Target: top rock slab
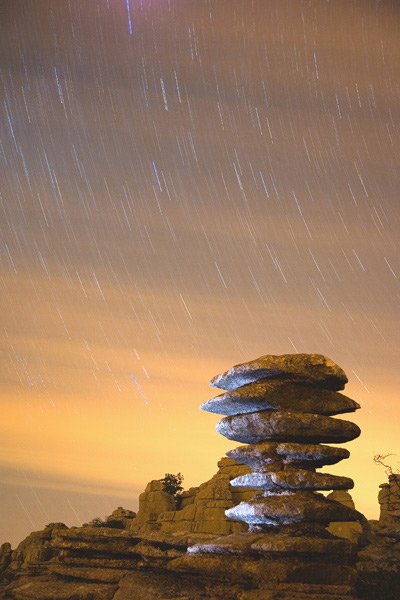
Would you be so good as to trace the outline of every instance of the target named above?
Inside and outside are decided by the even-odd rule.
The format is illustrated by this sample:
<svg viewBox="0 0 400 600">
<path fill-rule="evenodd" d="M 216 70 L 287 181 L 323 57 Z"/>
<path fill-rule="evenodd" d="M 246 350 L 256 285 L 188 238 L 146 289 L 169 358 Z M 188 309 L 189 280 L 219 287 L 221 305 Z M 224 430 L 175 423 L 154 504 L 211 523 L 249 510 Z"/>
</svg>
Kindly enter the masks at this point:
<svg viewBox="0 0 400 600">
<path fill-rule="evenodd" d="M 348 380 L 343 370 L 329 358 L 318 354 L 285 354 L 283 355 L 265 355 L 251 361 L 234 366 L 225 372 L 214 377 L 210 382 L 211 386 L 226 390 L 233 390 L 241 386 L 263 379 L 276 379 L 303 382 L 330 390 L 337 391 L 343 389 Z"/>
</svg>

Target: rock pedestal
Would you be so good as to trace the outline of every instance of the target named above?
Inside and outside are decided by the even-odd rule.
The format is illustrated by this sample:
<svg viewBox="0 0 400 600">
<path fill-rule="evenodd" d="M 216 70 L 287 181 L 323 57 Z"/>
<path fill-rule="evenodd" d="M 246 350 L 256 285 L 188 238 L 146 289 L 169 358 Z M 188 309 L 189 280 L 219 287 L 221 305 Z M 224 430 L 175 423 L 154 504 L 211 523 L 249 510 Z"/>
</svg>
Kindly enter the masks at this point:
<svg viewBox="0 0 400 600">
<path fill-rule="evenodd" d="M 320 355 L 297 354 L 278 356 L 266 356 L 234 367 L 212 379 L 211 385 L 229 390 L 202 405 L 203 410 L 226 415 L 217 426 L 217 431 L 229 439 L 248 444 L 227 452 L 228 457 L 251 468 L 253 472 L 233 478 L 230 485 L 260 490 L 255 496 L 225 511 L 228 517 L 248 524 L 249 532 L 219 538 L 211 542 L 190 547 L 187 556 L 174 566 L 187 570 L 207 570 L 215 575 L 228 571 L 231 577 L 245 578 L 262 586 L 279 582 L 334 585 L 351 583 L 354 571 L 351 567 L 355 547 L 346 540 L 331 535 L 326 529 L 331 521 L 356 521 L 362 516 L 351 507 L 326 497 L 318 491 L 351 489 L 354 481 L 346 477 L 317 472 L 317 468 L 336 463 L 350 455 L 346 449 L 320 444 L 347 442 L 359 436 L 360 430 L 354 423 L 331 416 L 355 411 L 360 405 L 337 391 L 344 388 L 348 377 L 332 360 Z"/>
</svg>

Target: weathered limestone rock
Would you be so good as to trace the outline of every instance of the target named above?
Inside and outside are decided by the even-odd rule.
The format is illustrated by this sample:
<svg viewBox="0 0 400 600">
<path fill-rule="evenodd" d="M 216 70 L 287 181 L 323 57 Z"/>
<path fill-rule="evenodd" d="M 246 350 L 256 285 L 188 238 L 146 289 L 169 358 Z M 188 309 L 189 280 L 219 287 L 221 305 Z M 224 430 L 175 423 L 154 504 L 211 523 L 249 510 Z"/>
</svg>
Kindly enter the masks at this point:
<svg viewBox="0 0 400 600">
<path fill-rule="evenodd" d="M 136 512 L 126 509 L 119 507 L 112 512 L 109 516 L 105 518 L 105 522 L 107 526 L 115 528 L 128 529 L 131 527 L 133 518 L 136 518 Z"/>
<path fill-rule="evenodd" d="M 193 577 L 189 575 L 163 570 L 156 573 L 144 571 L 126 576 L 120 583 L 118 590 L 112 600 L 130 600 L 134 599 L 143 600 L 235 600 L 240 600 L 240 591 L 235 591 L 234 586 L 228 587 L 223 587 L 217 583 L 200 577 Z"/>
<path fill-rule="evenodd" d="M 183 507 L 179 510 L 167 512 L 160 515 L 158 521 L 161 532 L 172 533 L 178 533 L 189 532 L 219 535 L 226 535 L 234 532 L 246 530 L 246 526 L 242 523 L 235 522 L 227 518 L 225 514 L 226 509 L 233 507 L 237 503 L 254 495 L 254 490 L 242 489 L 238 487 L 233 488 L 229 483 L 233 478 L 249 472 L 249 468 L 228 458 L 222 458 L 218 464 L 219 470 L 210 480 L 199 486 L 191 496 L 183 496 Z"/>
<path fill-rule="evenodd" d="M 7 600 L 113 600 L 114 594 L 117 588 L 117 584 L 95 583 L 89 583 L 84 581 L 65 579 L 63 580 L 54 576 L 42 575 L 36 575 L 33 577 L 23 577 L 11 583 L 4 588 L 4 595 L 0 595 L 0 598 Z"/>
<path fill-rule="evenodd" d="M 267 493 L 258 495 L 253 499 L 242 503 L 226 511 L 227 516 L 234 519 L 243 520 L 250 525 L 290 525 L 296 523 L 320 523 L 327 526 L 333 520 L 356 520 L 361 514 L 337 502 L 327 500 L 323 495 L 310 492 L 297 491 L 299 492 Z"/>
<path fill-rule="evenodd" d="M 313 469 L 317 468 L 330 464 L 335 464 L 341 460 L 349 457 L 350 453 L 347 449 L 314 444 L 302 444 L 290 442 L 265 442 L 252 445 L 240 446 L 227 452 L 227 456 L 236 461 L 247 465 L 256 471 L 264 471 L 275 470 L 280 465 L 282 469 L 286 466 L 291 467 L 297 466 L 298 468 Z"/>
<path fill-rule="evenodd" d="M 253 444 L 267 440 L 288 441 L 294 441 L 308 443 L 328 442 L 339 443 L 352 440 L 360 435 L 360 430 L 357 425 L 348 421 L 313 414 L 284 411 L 263 411 L 255 413 L 243 414 L 223 418 L 217 425 L 218 432 L 231 440 Z"/>
<path fill-rule="evenodd" d="M 251 473 L 235 478 L 231 483 L 232 486 L 239 486 L 245 488 L 256 488 L 267 491 L 280 492 L 287 490 L 330 490 L 333 488 L 346 490 L 352 488 L 354 483 L 350 478 L 331 475 L 324 473 L 317 473 L 307 470 L 292 469 L 284 471 L 272 472 Z"/>
<path fill-rule="evenodd" d="M 359 552 L 357 564 L 358 577 L 357 584 L 357 588 L 362 598 L 369 600 L 398 600 L 400 587 L 400 553 L 399 538 L 395 538 L 378 534 L 369 545 Z"/>
<path fill-rule="evenodd" d="M 44 530 L 36 532 L 32 532 L 28 537 L 19 544 L 12 554 L 11 569 L 16 570 L 29 568 L 38 564 L 49 560 L 55 553 L 53 543 L 54 537 L 62 530 L 68 530 L 67 526 L 62 523 L 50 523 Z"/>
<path fill-rule="evenodd" d="M 380 487 L 380 491 L 378 496 L 378 500 L 380 505 L 380 512 L 379 523 L 380 527 L 390 530 L 395 529 L 400 530 L 400 474 L 390 474 L 388 478 L 388 483 L 382 484 Z"/>
<path fill-rule="evenodd" d="M 347 539 L 354 544 L 360 547 L 366 543 L 370 534 L 370 528 L 366 519 L 363 518 L 357 521 L 339 521 L 331 522 L 327 528 L 330 533 L 337 537 Z M 347 491 L 341 490 L 336 490 L 327 495 L 327 499 L 339 502 L 352 509 L 356 509 L 351 495 Z"/>
<path fill-rule="evenodd" d="M 250 444 L 230 451 L 227 456 L 252 467 L 253 472 L 238 476 L 231 482 L 231 486 L 254 487 L 262 492 L 225 510 L 227 517 L 248 523 L 250 531 L 222 537 L 189 547 L 187 556 L 171 562 L 168 568 L 199 573 L 202 569 L 220 579 L 227 571 L 264 589 L 268 583 L 285 581 L 306 584 L 351 584 L 355 574 L 350 564 L 354 560 L 355 548 L 349 541 L 332 536 L 326 529 L 331 521 L 355 521 L 362 516 L 353 508 L 326 497 L 313 490 L 350 489 L 354 484 L 349 478 L 314 472 L 317 467 L 333 464 L 350 455 L 346 449 L 319 446 L 319 442 L 344 442 L 357 438 L 361 431 L 355 424 L 330 416 L 356 410 L 360 405 L 335 391 L 343 388 L 348 379 L 343 371 L 329 359 L 320 355 L 301 355 L 266 356 L 237 366 L 212 379 L 210 384 L 230 391 L 205 403 L 202 409 L 227 415 L 217 424 L 217 431 L 229 439 Z"/>
<path fill-rule="evenodd" d="M 246 384 L 268 378 L 289 380 L 306 383 L 335 391 L 343 389 L 348 380 L 342 369 L 327 357 L 316 354 L 288 354 L 284 355 L 266 355 L 254 360 L 236 365 L 227 371 L 214 377 L 209 385 L 227 390 L 232 390 Z"/>
<path fill-rule="evenodd" d="M 160 515 L 165 512 L 175 510 L 175 500 L 173 496 L 164 491 L 162 482 L 159 480 L 153 480 L 147 485 L 145 490 L 139 497 L 139 509 L 136 518 L 132 519 L 131 528 L 133 532 L 142 532 L 160 529 L 157 522 Z"/>
<path fill-rule="evenodd" d="M 184 491 L 180 494 L 179 509 L 181 509 L 185 508 L 190 505 L 193 504 L 197 493 L 199 489 L 199 487 L 192 487 L 188 490 Z"/>
<path fill-rule="evenodd" d="M 304 384 L 290 381 L 281 381 L 273 379 L 267 379 L 245 385 L 215 397 L 204 403 L 201 408 L 208 412 L 232 416 L 238 414 L 249 413 L 267 410 L 290 410 L 295 407 L 296 412 L 301 412 L 325 415 L 327 416 L 344 413 L 351 412 L 359 408 L 358 404 L 343 394 L 320 388 L 313 388 Z"/>
<path fill-rule="evenodd" d="M 400 474 L 389 474 L 387 483 L 381 485 L 378 497 L 380 508 L 380 519 L 372 529 L 372 542 L 359 553 L 357 565 L 358 577 L 357 585 L 360 592 L 367 600 L 398 600 L 400 587 L 400 516 L 399 512 L 400 494 Z"/>
<path fill-rule="evenodd" d="M 0 547 L 0 574 L 6 570 L 11 562 L 11 558 L 12 552 L 10 543 L 6 542 L 7 543 L 3 543 Z"/>
<path fill-rule="evenodd" d="M 154 532 L 139 534 L 126 530 L 103 527 L 91 527 L 85 526 L 56 530 L 50 542 L 50 551 L 47 556 L 41 555 L 41 562 L 29 563 L 29 568 L 16 572 L 6 571 L 6 577 L 0 585 L 0 598 L 11 600 L 112 600 L 118 584 L 128 573 L 136 573 L 142 569 L 150 570 L 152 578 L 157 577 L 160 569 L 165 569 L 168 562 L 185 554 L 188 545 L 210 540 L 213 536 L 201 534 L 179 535 L 170 536 Z M 142 597 L 147 600 L 145 593 Z"/>
</svg>

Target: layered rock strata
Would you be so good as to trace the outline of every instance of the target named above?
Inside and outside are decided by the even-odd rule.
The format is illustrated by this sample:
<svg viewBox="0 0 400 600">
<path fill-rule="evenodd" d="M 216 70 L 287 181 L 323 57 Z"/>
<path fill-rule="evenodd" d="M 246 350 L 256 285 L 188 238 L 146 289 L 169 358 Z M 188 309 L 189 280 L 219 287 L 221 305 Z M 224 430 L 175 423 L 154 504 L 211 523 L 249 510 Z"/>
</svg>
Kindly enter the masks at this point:
<svg viewBox="0 0 400 600">
<path fill-rule="evenodd" d="M 190 547 L 186 557 L 173 561 L 171 567 L 188 571 L 200 571 L 205 568 L 217 575 L 228 571 L 262 585 L 279 581 L 321 584 L 350 584 L 354 572 L 350 565 L 354 556 L 354 546 L 346 540 L 334 537 L 326 529 L 330 522 L 356 521 L 362 516 L 353 508 L 326 497 L 318 491 L 333 490 L 347 490 L 353 487 L 353 481 L 346 477 L 316 472 L 317 468 L 336 463 L 350 455 L 347 450 L 324 444 L 347 442 L 359 436 L 360 430 L 354 423 L 331 416 L 355 411 L 360 405 L 336 390 L 343 389 L 347 379 L 345 373 L 330 359 L 320 355 L 299 355 L 266 356 L 235 366 L 211 380 L 211 385 L 229 390 L 201 405 L 204 410 L 225 415 L 217 426 L 217 431 L 229 439 L 249 444 L 227 452 L 228 457 L 251 468 L 252 472 L 237 477 L 230 482 L 232 486 L 257 489 L 258 494 L 225 511 L 228 517 L 248 524 L 249 532 L 228 536 Z"/>
<path fill-rule="evenodd" d="M 166 533 L 179 533 L 188 532 L 221 535 L 246 531 L 247 527 L 244 523 L 228 519 L 225 514 L 226 510 L 233 507 L 238 503 L 253 496 L 253 492 L 247 488 L 232 487 L 229 482 L 241 475 L 245 475 L 251 470 L 246 465 L 240 464 L 229 458 L 224 457 L 218 463 L 218 472 L 208 481 L 202 484 L 198 488 L 194 488 L 183 494 L 181 509 L 173 511 L 165 512 L 159 515 L 158 522 L 160 531 Z"/>
<path fill-rule="evenodd" d="M 400 593 L 400 474 L 390 473 L 388 477 L 388 481 L 380 486 L 378 498 L 380 506 L 380 514 L 378 522 L 371 522 L 372 530 L 371 543 L 360 552 L 357 567 L 359 576 L 357 585 L 360 592 L 367 600 L 398 600 Z"/>
<path fill-rule="evenodd" d="M 145 490 L 139 497 L 139 510 L 136 516 L 130 520 L 127 526 L 130 530 L 141 535 L 151 532 L 158 532 L 168 534 L 197 533 L 201 534 L 224 535 L 247 530 L 246 524 L 240 522 L 236 522 L 226 517 L 225 510 L 246 499 L 250 498 L 253 494 L 251 490 L 229 485 L 231 480 L 250 471 L 249 467 L 243 464 L 239 464 L 230 458 L 224 457 L 218 462 L 218 471 L 211 479 L 181 494 L 177 504 L 174 497 L 163 490 L 163 486 L 161 480 L 153 480 L 147 485 Z M 113 521 L 117 511 L 107 519 Z"/>
</svg>

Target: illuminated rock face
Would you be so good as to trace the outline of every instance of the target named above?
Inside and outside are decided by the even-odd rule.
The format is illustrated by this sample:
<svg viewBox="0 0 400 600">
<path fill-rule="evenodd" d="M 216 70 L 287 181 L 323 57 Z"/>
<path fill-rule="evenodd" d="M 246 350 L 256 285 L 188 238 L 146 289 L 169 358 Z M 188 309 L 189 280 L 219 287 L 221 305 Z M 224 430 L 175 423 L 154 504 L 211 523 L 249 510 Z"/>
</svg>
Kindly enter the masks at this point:
<svg viewBox="0 0 400 600">
<path fill-rule="evenodd" d="M 255 495 L 226 510 L 226 517 L 246 523 L 248 532 L 226 536 L 189 547 L 187 556 L 177 560 L 174 565 L 178 570 L 193 572 L 207 570 L 222 578 L 227 569 L 234 570 L 238 578 L 249 577 L 261 588 L 274 582 L 317 583 L 323 585 L 350 584 L 355 571 L 350 567 L 355 555 L 354 545 L 329 533 L 326 528 L 331 521 L 357 521 L 362 515 L 352 508 L 325 496 L 317 491 L 346 490 L 353 487 L 353 481 L 346 477 L 317 472 L 318 468 L 339 462 L 349 456 L 348 450 L 325 444 L 347 442 L 359 436 L 360 430 L 354 423 L 331 416 L 355 411 L 359 407 L 357 403 L 337 391 L 343 388 L 347 380 L 345 373 L 329 358 L 319 355 L 296 354 L 279 356 L 266 356 L 235 366 L 212 379 L 211 384 L 227 391 L 202 405 L 203 410 L 224 415 L 216 430 L 229 439 L 248 444 L 227 452 L 228 457 L 251 468 L 252 472 L 241 475 L 231 480 L 232 487 L 256 489 Z"/>
<path fill-rule="evenodd" d="M 349 478 L 314 472 L 317 467 L 335 463 L 349 455 L 344 449 L 320 446 L 320 442 L 337 443 L 349 441 L 359 436 L 360 430 L 356 425 L 346 420 L 332 418 L 332 415 L 351 412 L 359 408 L 359 404 L 334 390 L 343 388 L 348 379 L 341 368 L 328 358 L 320 355 L 301 355 L 265 356 L 236 366 L 213 378 L 212 385 L 230 390 L 205 403 L 202 407 L 205 411 L 220 412 L 226 416 L 217 425 L 217 431 L 229 439 L 250 444 L 228 452 L 228 457 L 251 466 L 253 473 L 233 479 L 230 485 L 260 489 L 260 493 L 253 499 L 225 511 L 228 517 L 246 522 L 252 530 L 268 530 L 273 526 L 313 523 L 325 528 L 332 519 L 343 520 L 346 511 L 346 520 L 356 520 L 359 516 L 357 512 L 317 494 L 316 490 L 345 490 L 353 487 L 353 481 Z"/>
<path fill-rule="evenodd" d="M 335 391 L 343 389 L 348 380 L 343 370 L 331 360 L 323 355 L 315 354 L 287 354 L 283 355 L 265 355 L 251 361 L 236 365 L 227 371 L 214 377 L 209 384 L 215 387 L 227 390 L 234 390 L 246 384 L 266 379 L 301 382 Z"/>
</svg>

